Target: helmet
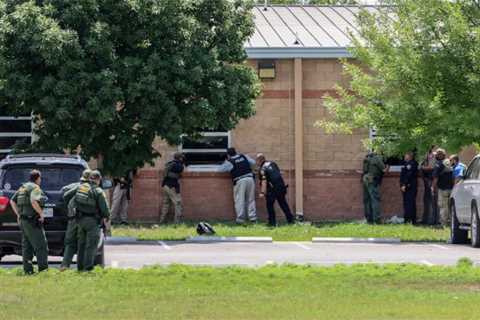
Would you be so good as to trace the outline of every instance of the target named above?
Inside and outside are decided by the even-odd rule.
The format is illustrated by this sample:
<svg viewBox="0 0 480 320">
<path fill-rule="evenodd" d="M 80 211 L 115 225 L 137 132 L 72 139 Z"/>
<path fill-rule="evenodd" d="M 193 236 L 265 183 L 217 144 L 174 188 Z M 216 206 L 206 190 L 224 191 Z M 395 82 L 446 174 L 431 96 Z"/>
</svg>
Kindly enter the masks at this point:
<svg viewBox="0 0 480 320">
<path fill-rule="evenodd" d="M 92 170 L 88 169 L 87 169 L 83 171 L 81 178 L 81 180 L 86 181 L 88 181 L 92 172 Z"/>
</svg>

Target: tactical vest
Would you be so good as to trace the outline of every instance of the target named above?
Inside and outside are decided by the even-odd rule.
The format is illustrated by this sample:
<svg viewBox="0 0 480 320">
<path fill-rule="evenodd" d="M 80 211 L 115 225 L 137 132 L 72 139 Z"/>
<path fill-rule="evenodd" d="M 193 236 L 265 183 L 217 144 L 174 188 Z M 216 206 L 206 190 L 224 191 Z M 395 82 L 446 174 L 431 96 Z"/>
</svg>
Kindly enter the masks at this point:
<svg viewBox="0 0 480 320">
<path fill-rule="evenodd" d="M 98 213 L 97 196 L 95 188 L 96 187 L 89 183 L 82 183 L 77 189 L 74 199 L 75 199 L 75 206 L 79 212 L 88 214 L 93 215 Z"/>
<path fill-rule="evenodd" d="M 31 182 L 30 182 L 23 184 L 18 191 L 17 198 L 17 204 L 20 210 L 20 211 L 21 216 L 30 217 L 28 218 L 34 217 L 36 213 L 35 212 L 31 204 L 31 193 L 34 189 L 38 187 L 37 185 Z"/>
<path fill-rule="evenodd" d="M 383 176 L 383 171 L 380 170 L 376 165 L 376 160 L 375 162 L 377 156 L 373 154 L 369 154 L 364 160 L 363 165 L 363 171 L 364 175 L 370 175 L 377 179 L 381 179 Z"/>
<path fill-rule="evenodd" d="M 175 164 L 175 161 L 169 161 L 165 166 L 164 174 L 164 178 L 179 179 L 180 177 L 180 173 L 172 172 L 172 169 Z"/>
<path fill-rule="evenodd" d="M 240 178 L 245 176 L 252 175 L 253 177 L 253 173 L 249 162 L 247 158 L 243 155 L 237 155 L 233 157 L 228 161 L 233 165 L 233 169 L 230 172 L 233 180 L 234 182 L 238 180 Z"/>
<path fill-rule="evenodd" d="M 286 186 L 278 166 L 275 162 L 264 162 L 266 163 L 262 166 L 264 171 L 267 178 L 268 186 L 276 190 L 280 190 L 285 188 Z"/>
</svg>

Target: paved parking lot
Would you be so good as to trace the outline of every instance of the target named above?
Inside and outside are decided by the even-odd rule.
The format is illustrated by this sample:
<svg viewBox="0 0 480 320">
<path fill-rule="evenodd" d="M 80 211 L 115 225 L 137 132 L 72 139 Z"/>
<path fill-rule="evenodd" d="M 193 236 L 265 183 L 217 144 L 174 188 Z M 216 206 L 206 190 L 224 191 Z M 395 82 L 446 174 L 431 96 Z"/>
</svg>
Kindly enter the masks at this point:
<svg viewBox="0 0 480 320">
<path fill-rule="evenodd" d="M 468 246 L 440 244 L 414 244 L 410 243 L 396 244 L 317 243 L 301 242 L 245 243 L 205 243 L 201 244 L 181 242 L 156 242 L 145 244 L 106 245 L 106 262 L 108 267 L 121 268 L 139 268 L 150 265 L 166 265 L 174 263 L 192 265 L 201 265 L 224 266 L 228 265 L 257 266 L 274 263 L 289 263 L 323 265 L 363 263 L 415 263 L 427 265 L 455 265 L 460 258 L 467 257 L 474 261 L 476 265 L 480 266 L 480 249 L 474 249 Z M 21 265 L 21 258 L 17 256 L 8 256 L 3 259 L 0 266 L 5 267 L 15 267 Z M 52 267 L 59 267 L 60 258 L 51 257 Z"/>
</svg>

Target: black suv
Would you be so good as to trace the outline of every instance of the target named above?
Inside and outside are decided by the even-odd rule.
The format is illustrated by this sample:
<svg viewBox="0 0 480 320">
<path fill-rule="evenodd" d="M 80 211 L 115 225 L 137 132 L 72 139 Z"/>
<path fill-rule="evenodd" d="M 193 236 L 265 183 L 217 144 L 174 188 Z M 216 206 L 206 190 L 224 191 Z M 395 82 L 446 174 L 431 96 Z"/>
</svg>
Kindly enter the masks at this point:
<svg viewBox="0 0 480 320">
<path fill-rule="evenodd" d="M 78 156 L 72 155 L 50 154 L 20 154 L 18 155 L 10 155 L 0 162 L 0 261 L 5 255 L 16 254 L 21 255 L 21 232 L 17 223 L 16 217 L 9 203 L 10 199 L 19 187 L 28 180 L 30 171 L 37 168 L 42 174 L 41 188 L 48 198 L 44 207 L 45 219 L 44 225 L 49 247 L 49 255 L 62 257 L 64 248 L 64 240 L 67 223 L 66 206 L 63 202 L 62 193 L 62 187 L 80 180 L 83 170 L 88 169 L 88 164 Z M 104 265 L 103 233 L 102 235 L 96 259 L 96 265 Z"/>
</svg>

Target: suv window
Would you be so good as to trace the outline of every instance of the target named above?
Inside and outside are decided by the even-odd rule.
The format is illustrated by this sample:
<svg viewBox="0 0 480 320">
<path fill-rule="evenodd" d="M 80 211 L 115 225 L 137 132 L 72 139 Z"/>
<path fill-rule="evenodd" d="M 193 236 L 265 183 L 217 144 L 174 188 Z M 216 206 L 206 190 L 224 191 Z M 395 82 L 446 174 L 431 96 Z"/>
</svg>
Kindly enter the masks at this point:
<svg viewBox="0 0 480 320">
<path fill-rule="evenodd" d="M 42 176 L 41 189 L 48 191 L 59 191 L 64 186 L 79 181 L 83 168 L 79 167 L 55 167 L 41 168 L 35 168 L 41 171 Z M 16 167 L 14 168 L 8 168 L 5 173 L 1 187 L 7 190 L 16 190 L 24 183 L 28 181 L 30 171 L 34 168 L 30 167 Z"/>
<path fill-rule="evenodd" d="M 480 161 L 477 157 L 470 165 L 466 173 L 465 178 L 467 180 L 479 179 L 480 173 Z"/>
</svg>

